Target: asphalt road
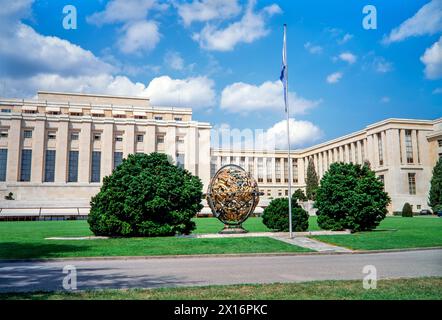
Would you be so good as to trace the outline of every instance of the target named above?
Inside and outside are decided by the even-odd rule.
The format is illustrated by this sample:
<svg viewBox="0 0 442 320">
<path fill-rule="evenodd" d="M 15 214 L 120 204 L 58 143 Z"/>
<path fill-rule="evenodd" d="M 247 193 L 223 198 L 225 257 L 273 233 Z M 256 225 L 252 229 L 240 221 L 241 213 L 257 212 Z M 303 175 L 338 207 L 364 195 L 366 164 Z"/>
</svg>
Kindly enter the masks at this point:
<svg viewBox="0 0 442 320">
<path fill-rule="evenodd" d="M 316 280 L 349 279 L 364 279 L 363 267 L 370 264 L 376 267 L 378 279 L 407 277 L 442 276 L 442 249 L 397 252 L 360 254 L 321 255 L 223 257 L 163 258 L 104 260 L 73 260 L 38 262 L 0 262 L 0 292 L 45 290 L 43 291 L 63 290 L 63 279 L 67 274 L 63 273 L 63 268 L 68 265 L 76 266 L 77 289 L 131 288 L 138 287 L 146 288 L 203 285 L 253 283 L 294 282 Z"/>
</svg>

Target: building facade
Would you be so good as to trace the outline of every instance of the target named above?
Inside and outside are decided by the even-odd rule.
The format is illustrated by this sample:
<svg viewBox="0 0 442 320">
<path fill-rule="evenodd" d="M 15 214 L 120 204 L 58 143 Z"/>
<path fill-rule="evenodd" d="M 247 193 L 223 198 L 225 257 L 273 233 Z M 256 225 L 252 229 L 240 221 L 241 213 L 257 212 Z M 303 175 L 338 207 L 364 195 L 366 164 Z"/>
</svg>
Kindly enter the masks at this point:
<svg viewBox="0 0 442 320">
<path fill-rule="evenodd" d="M 91 196 L 98 192 L 103 177 L 109 174 L 128 154 L 137 153 L 164 152 L 178 165 L 183 167 L 201 178 L 206 189 L 212 175 L 223 165 L 230 163 L 238 164 L 253 175 L 264 193 L 259 206 L 265 206 L 271 198 L 287 196 L 288 168 L 292 167 L 292 189 L 304 188 L 308 160 L 312 158 L 319 177 L 322 177 L 332 163 L 337 162 L 363 163 L 367 159 L 380 179 L 384 181 L 385 189 L 392 199 L 389 212 L 400 211 L 405 202 L 409 202 L 415 211 L 427 208 L 429 185 L 432 169 L 442 154 L 442 119 L 430 120 L 388 119 L 368 126 L 360 131 L 304 149 L 292 151 L 290 164 L 285 150 L 272 151 L 215 149 L 210 146 L 210 124 L 192 120 L 192 110 L 187 108 L 164 108 L 151 106 L 147 98 L 49 92 L 38 92 L 36 100 L 0 99 L 0 208 L 5 212 L 11 208 L 83 208 L 87 210 Z M 4 196 L 11 192 L 15 200 L 4 200 Z"/>
</svg>

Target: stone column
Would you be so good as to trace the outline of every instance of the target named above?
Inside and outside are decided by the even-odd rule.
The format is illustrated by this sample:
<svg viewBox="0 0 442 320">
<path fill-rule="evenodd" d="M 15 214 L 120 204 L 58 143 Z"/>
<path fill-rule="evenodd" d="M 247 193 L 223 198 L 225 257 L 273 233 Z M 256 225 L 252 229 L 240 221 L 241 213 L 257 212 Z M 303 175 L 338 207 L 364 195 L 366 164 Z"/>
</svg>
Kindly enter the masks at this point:
<svg viewBox="0 0 442 320">
<path fill-rule="evenodd" d="M 133 124 L 127 124 L 125 127 L 125 131 L 123 141 L 124 141 L 123 146 L 123 158 L 127 158 L 129 154 L 134 154 L 135 152 L 135 125 Z"/>
<path fill-rule="evenodd" d="M 299 158 L 298 161 L 298 184 L 301 186 L 305 186 L 305 169 L 304 158 Z"/>
<path fill-rule="evenodd" d="M 101 172 L 100 170 L 101 178 L 101 182 L 104 177 L 111 174 L 113 169 L 113 162 L 114 142 L 115 138 L 114 137 L 114 126 L 113 122 L 109 123 L 105 123 L 101 140 Z"/>
<path fill-rule="evenodd" d="M 400 130 L 401 146 L 402 160 L 402 164 L 407 164 L 406 148 L 405 145 L 405 130 L 403 129 Z"/>
<path fill-rule="evenodd" d="M 418 151 L 418 131 L 416 130 L 412 130 L 412 135 L 411 133 L 412 141 L 413 159 L 413 163 L 415 164 L 419 164 L 420 156 L 419 158 Z"/>
<path fill-rule="evenodd" d="M 176 127 L 168 127 L 166 132 L 165 141 L 165 153 L 170 156 L 173 160 L 175 163 L 176 159 Z"/>
<path fill-rule="evenodd" d="M 84 183 L 90 183 L 91 159 L 91 142 L 93 138 L 92 135 L 92 131 L 91 122 L 82 122 L 79 140 L 79 150 L 78 173 L 78 181 Z"/>
<path fill-rule="evenodd" d="M 196 153 L 198 142 L 198 132 L 196 127 L 191 127 L 187 129 L 186 140 L 185 168 L 191 172 L 192 174 L 196 174 L 196 167 L 198 156 L 197 151 Z"/>
<path fill-rule="evenodd" d="M 22 143 L 21 134 L 22 127 L 20 118 L 16 119 L 12 118 L 8 135 L 9 136 L 8 143 L 8 153 L 6 175 L 7 173 L 6 182 L 11 183 L 17 182 L 19 178 L 20 158 L 20 152 Z"/>
<path fill-rule="evenodd" d="M 32 153 L 31 179 L 31 182 L 36 183 L 41 183 L 43 180 L 43 173 L 45 153 L 46 135 L 45 124 L 45 120 L 39 119 L 35 121 L 35 126 L 33 134 Z"/>
<path fill-rule="evenodd" d="M 154 125 L 147 125 L 146 130 L 144 145 L 144 152 L 147 154 L 151 153 L 156 151 L 156 130 Z"/>
<path fill-rule="evenodd" d="M 67 119 L 59 122 L 57 134 L 56 150 L 55 165 L 55 174 L 54 181 L 60 183 L 66 183 L 68 159 L 68 154 L 69 132 L 69 123 Z"/>
</svg>

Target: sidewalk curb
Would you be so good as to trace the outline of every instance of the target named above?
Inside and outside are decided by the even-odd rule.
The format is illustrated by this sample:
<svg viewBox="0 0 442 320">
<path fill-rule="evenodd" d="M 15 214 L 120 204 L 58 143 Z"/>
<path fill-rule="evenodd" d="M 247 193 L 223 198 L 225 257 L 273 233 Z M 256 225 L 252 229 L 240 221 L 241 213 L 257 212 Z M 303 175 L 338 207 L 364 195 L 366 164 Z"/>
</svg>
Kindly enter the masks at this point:
<svg viewBox="0 0 442 320">
<path fill-rule="evenodd" d="M 360 250 L 349 252 L 292 252 L 270 253 L 253 253 L 221 254 L 208 254 L 186 255 L 169 255 L 135 256 L 112 256 L 104 257 L 100 256 L 96 257 L 74 257 L 52 258 L 22 259 L 0 259 L 0 264 L 9 263 L 26 263 L 51 262 L 74 261 L 89 261 L 98 260 L 102 261 L 107 260 L 138 260 L 161 259 L 201 258 L 234 257 L 261 257 L 284 256 L 304 256 L 327 255 L 343 255 L 366 254 L 388 253 L 416 251 L 435 250 L 442 250 L 441 246 L 438 247 L 412 248 L 377 250 Z"/>
</svg>

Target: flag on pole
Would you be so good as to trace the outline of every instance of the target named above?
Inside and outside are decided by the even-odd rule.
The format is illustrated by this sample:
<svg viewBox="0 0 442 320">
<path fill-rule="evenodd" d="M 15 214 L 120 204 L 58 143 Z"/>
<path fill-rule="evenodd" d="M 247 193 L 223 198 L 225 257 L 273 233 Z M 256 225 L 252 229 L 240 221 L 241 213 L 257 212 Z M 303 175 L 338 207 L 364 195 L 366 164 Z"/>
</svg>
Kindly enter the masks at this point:
<svg viewBox="0 0 442 320">
<path fill-rule="evenodd" d="M 287 64 L 286 45 L 286 25 L 284 24 L 283 44 L 282 57 L 282 67 L 280 77 L 280 79 L 283 85 L 284 93 L 285 112 L 287 112 L 287 83 L 288 79 L 287 68 Z"/>
</svg>

